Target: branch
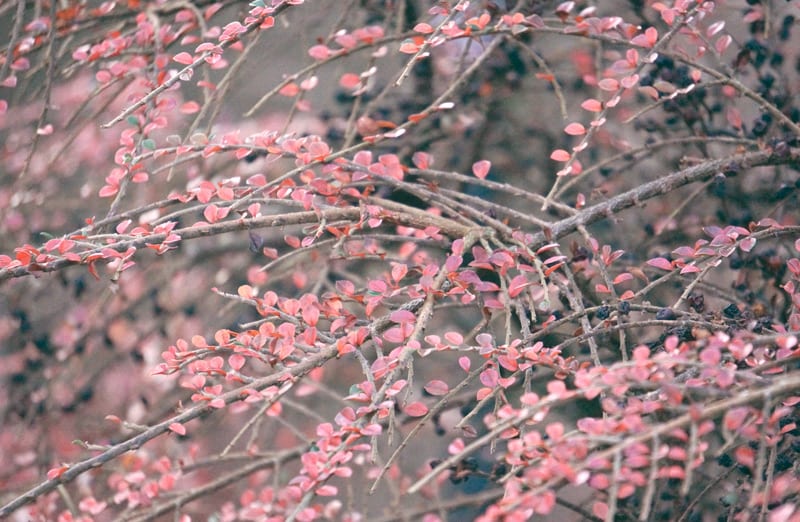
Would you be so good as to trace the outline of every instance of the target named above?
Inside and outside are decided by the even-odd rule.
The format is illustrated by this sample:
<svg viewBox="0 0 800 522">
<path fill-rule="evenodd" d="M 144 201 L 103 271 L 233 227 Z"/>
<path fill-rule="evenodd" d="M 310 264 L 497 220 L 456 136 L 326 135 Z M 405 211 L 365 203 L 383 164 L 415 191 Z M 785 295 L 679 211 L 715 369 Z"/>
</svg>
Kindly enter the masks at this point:
<svg viewBox="0 0 800 522">
<path fill-rule="evenodd" d="M 735 167 L 740 170 L 762 166 L 772 166 L 800 162 L 800 149 L 795 148 L 786 156 L 778 157 L 770 151 L 761 151 L 704 162 L 673 173 L 656 180 L 641 185 L 601 203 L 585 209 L 578 214 L 557 222 L 548 230 L 535 234 L 531 243 L 532 249 L 568 235 L 577 230 L 579 226 L 591 224 L 618 213 L 623 210 L 640 204 L 648 199 L 668 193 L 688 184 L 704 180 L 714 175 Z"/>
<path fill-rule="evenodd" d="M 216 409 L 206 405 L 201 404 L 151 427 L 139 434 L 95 456 L 72 465 L 58 477 L 41 483 L 0 508 L 0 519 L 9 515 L 17 509 L 41 496 L 54 490 L 61 484 L 68 483 L 85 472 L 101 466 L 125 453 L 138 449 L 151 440 L 169 431 L 169 427 L 174 423 L 184 424 Z M 289 376 L 296 378 L 323 364 L 338 355 L 338 350 L 335 344 L 323 349 L 318 353 L 285 370 L 254 381 L 251 383 L 221 395 L 226 405 L 239 401 L 246 397 L 245 390 L 253 389 L 259 391 L 282 382 Z"/>
</svg>

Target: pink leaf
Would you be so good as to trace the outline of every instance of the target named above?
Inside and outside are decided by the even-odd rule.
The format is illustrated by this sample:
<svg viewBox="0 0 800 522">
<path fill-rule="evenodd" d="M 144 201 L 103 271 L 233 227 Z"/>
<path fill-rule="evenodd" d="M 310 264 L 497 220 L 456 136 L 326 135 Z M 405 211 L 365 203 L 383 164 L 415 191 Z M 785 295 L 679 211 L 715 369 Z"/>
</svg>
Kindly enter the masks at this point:
<svg viewBox="0 0 800 522">
<path fill-rule="evenodd" d="M 569 160 L 571 156 L 566 150 L 560 149 L 556 149 L 550 154 L 550 159 L 557 161 L 565 162 Z"/>
<path fill-rule="evenodd" d="M 396 323 L 414 323 L 416 320 L 416 316 L 411 312 L 407 310 L 396 310 L 389 315 L 390 320 Z"/>
<path fill-rule="evenodd" d="M 118 188 L 114 186 L 109 185 L 105 185 L 100 189 L 99 194 L 98 192 L 99 197 L 108 197 L 114 195 L 118 192 Z"/>
<path fill-rule="evenodd" d="M 399 50 L 401 53 L 408 54 L 416 54 L 420 47 L 419 45 L 415 43 L 413 39 L 405 39 L 401 44 Z"/>
<path fill-rule="evenodd" d="M 318 61 L 324 60 L 328 58 L 332 53 L 328 47 L 324 45 L 313 45 L 308 51 L 309 56 Z"/>
<path fill-rule="evenodd" d="M 636 74 L 624 77 L 621 81 L 622 86 L 627 89 L 629 89 L 633 87 L 637 84 L 639 80 L 639 76 Z"/>
<path fill-rule="evenodd" d="M 334 496 L 338 493 L 338 489 L 332 485 L 324 485 L 316 489 L 316 494 L 320 496 Z"/>
<path fill-rule="evenodd" d="M 721 35 L 715 43 L 715 48 L 719 54 L 724 53 L 733 41 L 731 35 Z"/>
<path fill-rule="evenodd" d="M 608 511 L 608 506 L 606 503 L 597 501 L 593 504 L 592 508 L 592 512 L 597 518 L 604 519 Z"/>
<path fill-rule="evenodd" d="M 499 375 L 496 369 L 490 368 L 486 368 L 480 375 L 480 380 L 483 385 L 492 388 L 498 385 L 498 381 Z"/>
<path fill-rule="evenodd" d="M 670 271 L 674 268 L 671 262 L 665 258 L 661 257 L 657 257 L 647 261 L 647 264 L 663 270 Z"/>
<path fill-rule="evenodd" d="M 613 280 L 613 284 L 617 284 L 633 279 L 633 276 L 629 273 L 625 272 L 625 273 L 620 274 Z"/>
<path fill-rule="evenodd" d="M 367 436 L 376 436 L 382 434 L 382 425 L 375 423 L 368 425 L 360 430 L 361 434 Z"/>
<path fill-rule="evenodd" d="M 473 174 L 477 177 L 481 179 L 485 179 L 486 178 L 491 167 L 491 162 L 487 160 L 481 160 L 472 165 L 472 170 Z"/>
<path fill-rule="evenodd" d="M 757 240 L 756 239 L 752 237 L 748 237 L 741 241 L 739 246 L 742 250 L 746 252 L 750 252 L 755 245 Z"/>
<path fill-rule="evenodd" d="M 448 446 L 448 450 L 449 454 L 454 455 L 458 454 L 464 450 L 465 446 L 463 439 L 457 438 Z"/>
<path fill-rule="evenodd" d="M 346 73 L 341 76 L 339 81 L 339 85 L 345 89 L 352 90 L 358 87 L 361 83 L 361 79 L 358 74 L 352 73 Z"/>
<path fill-rule="evenodd" d="M 452 331 L 448 331 L 444 336 L 446 340 L 450 343 L 454 345 L 461 345 L 464 341 L 463 337 L 460 333 Z"/>
<path fill-rule="evenodd" d="M 168 429 L 171 431 L 180 435 L 185 435 L 186 433 L 186 428 L 182 424 L 175 422 L 170 424 Z"/>
<path fill-rule="evenodd" d="M 240 354 L 234 353 L 228 357 L 228 362 L 232 369 L 238 371 L 244 366 L 245 362 L 245 358 Z"/>
<path fill-rule="evenodd" d="M 412 156 L 412 160 L 415 166 L 420 169 L 428 169 L 431 165 L 433 161 L 433 157 L 429 154 L 424 152 L 417 152 Z"/>
<path fill-rule="evenodd" d="M 601 102 L 595 99 L 586 99 L 581 105 L 582 108 L 590 112 L 601 112 L 603 107 Z"/>
<path fill-rule="evenodd" d="M 438 380 L 433 380 L 425 385 L 424 389 L 430 394 L 436 396 L 445 395 L 449 391 L 449 387 L 444 381 Z"/>
<path fill-rule="evenodd" d="M 578 123 L 570 123 L 565 127 L 564 132 L 569 135 L 575 136 L 582 135 L 586 133 L 586 129 L 582 124 Z"/>
<path fill-rule="evenodd" d="M 619 87 L 619 82 L 612 78 L 606 78 L 598 82 L 598 87 L 602 90 L 610 92 L 618 91 Z"/>
<path fill-rule="evenodd" d="M 463 356 L 459 358 L 459 365 L 465 372 L 469 372 L 471 364 L 470 360 L 467 356 Z"/>
<path fill-rule="evenodd" d="M 428 413 L 428 409 L 426 405 L 421 402 L 414 402 L 405 406 L 404 412 L 408 415 L 412 417 L 420 417 L 425 415 Z"/>
<path fill-rule="evenodd" d="M 200 107 L 198 103 L 194 101 L 187 101 L 181 105 L 179 109 L 181 113 L 186 114 L 193 114 L 199 111 Z"/>
<path fill-rule="evenodd" d="M 400 343 L 405 340 L 405 336 L 402 328 L 394 327 L 395 328 L 390 328 L 384 332 L 383 337 L 385 340 L 394 343 Z"/>
<path fill-rule="evenodd" d="M 713 23 L 707 28 L 706 33 L 706 37 L 710 38 L 714 36 L 720 32 L 724 28 L 726 21 L 718 21 Z"/>
<path fill-rule="evenodd" d="M 509 284 L 508 289 L 509 296 L 513 298 L 516 297 L 530 284 L 527 279 L 524 275 L 521 274 L 514 277 Z"/>
<path fill-rule="evenodd" d="M 193 57 L 187 52 L 181 52 L 174 56 L 173 59 L 176 62 L 186 65 L 193 63 Z"/>
<path fill-rule="evenodd" d="M 549 394 L 558 397 L 563 397 L 567 394 L 567 390 L 566 386 L 564 382 L 559 380 L 553 380 L 549 381 L 546 387 Z"/>
</svg>

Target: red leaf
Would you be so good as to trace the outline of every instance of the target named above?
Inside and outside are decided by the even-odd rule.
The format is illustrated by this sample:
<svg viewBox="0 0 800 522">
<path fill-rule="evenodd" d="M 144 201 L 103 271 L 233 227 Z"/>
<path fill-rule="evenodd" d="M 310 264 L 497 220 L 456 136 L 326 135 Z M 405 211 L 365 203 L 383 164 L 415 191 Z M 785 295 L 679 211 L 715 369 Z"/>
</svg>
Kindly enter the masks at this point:
<svg viewBox="0 0 800 522">
<path fill-rule="evenodd" d="M 62 465 L 62 466 L 55 468 L 50 469 L 47 473 L 47 477 L 50 481 L 61 477 L 70 467 L 66 465 Z"/>
<path fill-rule="evenodd" d="M 752 468 L 755 463 L 755 450 L 746 445 L 744 446 L 739 446 L 734 452 L 735 457 L 737 462 L 742 465 Z"/>
<path fill-rule="evenodd" d="M 551 153 L 550 158 L 555 161 L 565 162 L 569 160 L 571 156 L 566 150 L 560 149 L 556 149 Z"/>
<path fill-rule="evenodd" d="M 544 271 L 544 275 L 547 276 L 551 275 L 554 272 L 562 266 L 565 264 L 561 262 L 548 268 Z"/>
</svg>

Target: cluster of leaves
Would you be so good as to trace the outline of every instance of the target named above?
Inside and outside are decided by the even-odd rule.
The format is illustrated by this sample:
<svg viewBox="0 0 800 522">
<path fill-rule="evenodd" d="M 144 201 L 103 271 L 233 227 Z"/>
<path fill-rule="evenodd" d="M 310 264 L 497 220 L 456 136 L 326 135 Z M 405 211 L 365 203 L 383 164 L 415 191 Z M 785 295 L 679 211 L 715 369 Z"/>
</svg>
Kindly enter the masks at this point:
<svg viewBox="0 0 800 522">
<path fill-rule="evenodd" d="M 800 105 L 795 2 L 631 1 L 614 12 L 573 2 L 384 1 L 308 2 L 301 0 L 79 2 L 13 0 L 0 6 L 0 25 L 8 36 L 0 56 L 0 285 L 0 376 L 7 382 L 0 390 L 0 515 L 29 520 L 301 520 L 525 520 L 535 515 L 596 520 L 734 519 L 799 520 L 800 284 Z"/>
</svg>

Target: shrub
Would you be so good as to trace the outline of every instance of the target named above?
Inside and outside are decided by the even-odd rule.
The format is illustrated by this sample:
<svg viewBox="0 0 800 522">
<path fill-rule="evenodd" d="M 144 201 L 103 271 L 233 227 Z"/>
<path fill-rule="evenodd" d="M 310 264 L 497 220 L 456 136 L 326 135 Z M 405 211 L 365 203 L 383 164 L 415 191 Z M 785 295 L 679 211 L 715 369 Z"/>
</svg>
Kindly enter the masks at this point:
<svg viewBox="0 0 800 522">
<path fill-rule="evenodd" d="M 788 2 L 638 1 L 589 7 L 571 2 L 314 1 L 68 2 L 12 0 L 0 6 L 5 39 L 0 56 L 0 195 L 1 369 L 0 514 L 16 520 L 483 520 L 523 520 L 536 516 L 577 520 L 800 520 L 798 457 L 800 286 L 799 143 L 797 4 Z"/>
</svg>

